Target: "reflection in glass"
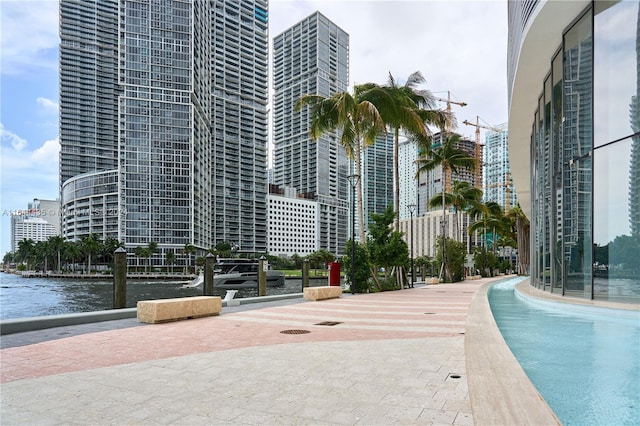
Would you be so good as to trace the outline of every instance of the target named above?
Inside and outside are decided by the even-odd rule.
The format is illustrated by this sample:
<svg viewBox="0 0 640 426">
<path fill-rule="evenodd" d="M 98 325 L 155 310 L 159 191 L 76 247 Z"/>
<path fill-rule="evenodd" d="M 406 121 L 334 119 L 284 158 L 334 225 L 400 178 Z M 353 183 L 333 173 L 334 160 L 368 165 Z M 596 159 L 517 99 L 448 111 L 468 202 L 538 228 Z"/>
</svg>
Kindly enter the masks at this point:
<svg viewBox="0 0 640 426">
<path fill-rule="evenodd" d="M 598 117 L 594 129 L 600 147 L 594 153 L 594 172 L 597 177 L 594 188 L 594 298 L 623 302 L 640 302 L 640 185 L 640 139 L 637 134 L 640 130 L 640 9 L 637 1 L 622 1 L 610 7 L 605 3 L 596 3 L 596 15 L 594 21 L 595 68 L 594 72 L 595 112 Z"/>
<path fill-rule="evenodd" d="M 564 119 L 563 138 L 563 183 L 564 249 L 567 272 L 565 286 L 565 294 L 573 294 L 590 298 L 592 279 L 592 241 L 591 230 L 592 164 L 591 152 L 592 146 L 592 50 L 591 13 L 586 13 L 565 36 L 564 61 L 564 96 L 563 115 Z"/>
<path fill-rule="evenodd" d="M 563 284 L 562 227 L 562 73 L 562 54 L 558 53 L 552 61 L 552 109 L 551 113 L 552 117 L 552 164 L 553 168 L 552 177 L 553 192 L 552 193 L 552 209 L 554 221 L 554 225 L 552 229 L 553 239 L 553 265 L 552 269 L 554 276 L 552 284 L 554 288 L 561 293 Z"/>
<path fill-rule="evenodd" d="M 633 142 L 631 138 L 626 139 L 597 149 L 594 154 L 594 172 L 598 178 L 594 188 L 594 298 L 623 302 L 640 302 L 640 235 L 632 233 L 629 218 L 629 201 L 626 195 L 629 191 L 629 175 L 634 166 L 629 155 Z"/>
<path fill-rule="evenodd" d="M 543 150 L 544 154 L 543 159 L 544 176 L 543 191 L 543 220 L 542 229 L 544 240 L 544 262 L 544 286 L 545 290 L 551 287 L 552 268 L 551 261 L 552 257 L 551 236 L 551 231 L 554 227 L 552 209 L 552 175 L 551 136 L 551 79 L 549 76 L 544 83 L 544 113 Z"/>
<path fill-rule="evenodd" d="M 638 85 L 638 56 L 636 52 L 638 41 L 638 13 L 640 8 L 638 1 L 623 1 L 613 5 L 609 2 L 595 2 L 594 33 L 594 113 L 597 119 L 594 123 L 594 145 L 597 147 L 610 142 L 627 137 L 638 131 L 638 99 L 637 95 Z M 629 120 L 630 109 L 632 116 L 635 115 L 635 129 L 632 131 L 634 119 Z"/>
</svg>

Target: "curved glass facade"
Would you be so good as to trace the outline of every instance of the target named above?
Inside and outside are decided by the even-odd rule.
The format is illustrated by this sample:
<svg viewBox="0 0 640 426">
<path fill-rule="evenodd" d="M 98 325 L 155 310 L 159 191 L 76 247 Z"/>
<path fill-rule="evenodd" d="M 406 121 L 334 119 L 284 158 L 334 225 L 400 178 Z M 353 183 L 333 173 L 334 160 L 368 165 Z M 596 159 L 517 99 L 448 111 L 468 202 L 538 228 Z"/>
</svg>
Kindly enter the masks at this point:
<svg viewBox="0 0 640 426">
<path fill-rule="evenodd" d="M 561 44 L 549 64 L 549 71 L 541 86 L 531 134 L 531 221 L 532 237 L 531 283 L 538 288 L 571 296 L 620 302 L 640 303 L 640 169 L 640 12 L 638 2 L 630 0 L 617 2 L 594 2 L 564 30 Z"/>
<path fill-rule="evenodd" d="M 120 209 L 118 203 L 118 174 L 117 170 L 103 172 L 87 173 L 70 179 L 63 183 L 61 204 L 63 209 L 62 222 L 62 230 L 67 239 L 75 240 L 88 234 L 97 234 L 103 240 L 110 238 L 119 239 L 119 219 L 123 218 L 126 212 Z"/>
</svg>

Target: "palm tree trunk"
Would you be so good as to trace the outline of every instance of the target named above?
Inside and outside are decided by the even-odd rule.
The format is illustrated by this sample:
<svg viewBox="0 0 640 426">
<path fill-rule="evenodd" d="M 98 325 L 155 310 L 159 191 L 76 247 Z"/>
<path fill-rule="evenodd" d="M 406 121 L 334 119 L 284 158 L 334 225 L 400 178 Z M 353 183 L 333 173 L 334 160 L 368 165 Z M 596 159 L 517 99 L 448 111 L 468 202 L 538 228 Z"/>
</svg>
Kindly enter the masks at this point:
<svg viewBox="0 0 640 426">
<path fill-rule="evenodd" d="M 399 184 L 399 128 L 396 127 L 395 130 L 393 150 L 393 178 L 394 200 L 394 210 L 396 214 L 394 222 L 394 230 L 399 232 L 399 220 L 400 212 L 399 199 L 400 195 Z"/>
<path fill-rule="evenodd" d="M 365 241 L 364 219 L 363 210 L 363 193 L 362 184 L 361 161 L 361 142 L 359 136 L 356 138 L 355 157 L 356 173 L 359 177 L 357 184 L 357 193 L 358 215 L 359 241 L 363 245 Z"/>
<path fill-rule="evenodd" d="M 442 166 L 442 205 L 443 209 L 442 224 L 442 263 L 441 272 L 439 278 L 440 279 L 444 278 L 445 282 L 447 277 L 446 256 L 446 215 L 445 192 L 446 168 Z"/>
</svg>

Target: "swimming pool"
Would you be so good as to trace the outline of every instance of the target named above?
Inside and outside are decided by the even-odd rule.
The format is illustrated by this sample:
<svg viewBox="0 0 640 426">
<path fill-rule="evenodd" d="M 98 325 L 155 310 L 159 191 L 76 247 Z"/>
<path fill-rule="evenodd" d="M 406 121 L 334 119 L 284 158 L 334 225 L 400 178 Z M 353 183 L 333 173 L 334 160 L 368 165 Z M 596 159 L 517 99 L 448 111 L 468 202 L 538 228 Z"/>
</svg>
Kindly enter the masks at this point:
<svg viewBox="0 0 640 426">
<path fill-rule="evenodd" d="M 640 312 L 575 305 L 536 299 L 522 295 L 514 290 L 515 285 L 527 278 L 517 277 L 495 283 L 490 289 L 488 294 L 491 310 L 505 341 L 531 381 L 564 425 L 640 425 Z"/>
</svg>

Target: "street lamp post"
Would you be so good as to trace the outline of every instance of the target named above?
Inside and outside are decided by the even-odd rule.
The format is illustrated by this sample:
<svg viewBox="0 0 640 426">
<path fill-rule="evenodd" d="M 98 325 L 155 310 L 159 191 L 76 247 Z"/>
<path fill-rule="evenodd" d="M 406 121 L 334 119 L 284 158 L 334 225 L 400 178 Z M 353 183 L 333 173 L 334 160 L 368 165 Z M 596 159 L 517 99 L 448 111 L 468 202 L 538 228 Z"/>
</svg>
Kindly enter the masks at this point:
<svg viewBox="0 0 640 426">
<path fill-rule="evenodd" d="M 413 240 L 413 214 L 416 208 L 416 204 L 409 204 L 407 207 L 410 213 L 410 245 L 411 267 L 411 279 L 409 287 L 412 288 L 414 287 L 415 279 L 414 263 Z"/>
<path fill-rule="evenodd" d="M 351 293 L 355 295 L 355 197 L 356 187 L 360 179 L 360 175 L 356 174 L 352 174 L 347 177 L 351 186 L 352 190 L 351 209 L 351 235 L 351 289 Z"/>
<path fill-rule="evenodd" d="M 442 227 L 442 260 L 441 269 L 440 273 L 439 278 L 442 282 L 446 281 L 446 239 L 445 235 L 447 222 L 443 213 L 443 218 L 441 223 Z"/>
</svg>

